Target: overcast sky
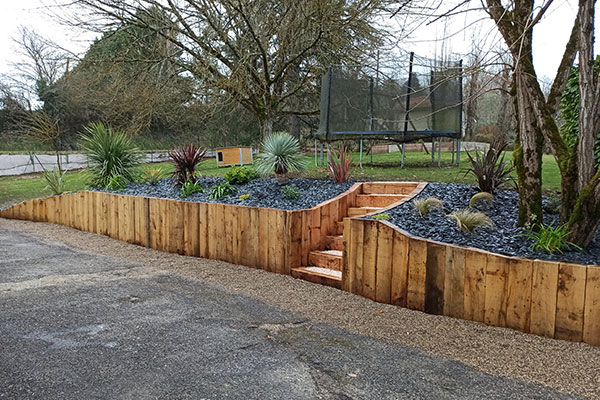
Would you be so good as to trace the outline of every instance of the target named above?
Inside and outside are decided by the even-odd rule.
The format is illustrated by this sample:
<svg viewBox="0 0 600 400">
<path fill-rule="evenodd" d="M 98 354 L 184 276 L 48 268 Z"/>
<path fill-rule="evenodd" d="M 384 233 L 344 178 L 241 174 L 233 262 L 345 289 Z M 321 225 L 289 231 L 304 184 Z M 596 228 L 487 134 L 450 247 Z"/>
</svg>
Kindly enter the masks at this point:
<svg viewBox="0 0 600 400">
<path fill-rule="evenodd" d="M 43 5 L 48 4 L 48 0 L 0 0 L 0 73 L 10 72 L 10 63 L 15 57 L 14 45 L 11 38 L 16 36 L 20 25 L 27 27 L 72 51 L 77 52 L 85 51 L 90 42 L 95 36 L 91 34 L 83 34 L 64 27 L 52 20 L 43 10 Z M 536 71 L 540 77 L 544 76 L 553 77 L 568 38 L 574 17 L 577 1 L 556 0 L 552 6 L 546 16 L 534 30 L 534 55 Z M 467 53 L 471 42 L 471 34 L 462 32 L 455 36 L 451 43 L 451 50 L 463 53 Z M 440 23 L 420 30 L 417 39 L 424 40 L 428 38 L 439 36 L 443 33 L 444 28 Z M 425 56 L 431 56 L 435 49 L 435 44 L 417 41 L 411 45 L 419 54 Z M 469 17 L 463 16 L 455 18 L 446 28 L 447 32 L 460 31 L 470 18 L 474 18 L 470 13 Z M 500 39 L 494 32 L 493 23 L 481 24 L 477 36 L 489 35 L 493 38 Z M 431 54 L 421 54 L 427 51 Z"/>
</svg>

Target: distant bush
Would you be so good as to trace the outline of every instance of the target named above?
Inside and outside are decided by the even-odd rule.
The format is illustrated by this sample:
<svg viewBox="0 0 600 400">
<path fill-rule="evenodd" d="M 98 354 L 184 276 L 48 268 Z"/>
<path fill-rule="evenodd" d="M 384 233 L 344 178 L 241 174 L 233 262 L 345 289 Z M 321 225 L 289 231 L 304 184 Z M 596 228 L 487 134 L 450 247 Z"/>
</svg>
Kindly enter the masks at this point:
<svg viewBox="0 0 600 400">
<path fill-rule="evenodd" d="M 245 184 L 249 182 L 258 177 L 258 175 L 254 167 L 250 166 L 240 166 L 238 167 L 232 167 L 225 173 L 224 177 L 228 183 L 232 184 L 240 185 Z"/>
<path fill-rule="evenodd" d="M 141 162 L 141 156 L 129 137 L 126 133 L 119 131 L 113 131 L 111 127 L 98 122 L 89 124 L 85 129 L 86 134 L 82 136 L 81 143 L 84 153 L 90 166 L 91 179 L 89 183 L 91 187 L 106 187 L 113 176 L 119 175 L 128 181 L 134 181 L 136 172 L 135 167 Z"/>
<path fill-rule="evenodd" d="M 290 200 L 296 200 L 300 198 L 301 196 L 299 190 L 296 185 L 290 184 L 292 185 L 286 185 L 284 186 L 280 189 L 285 198 L 286 198 Z"/>
</svg>

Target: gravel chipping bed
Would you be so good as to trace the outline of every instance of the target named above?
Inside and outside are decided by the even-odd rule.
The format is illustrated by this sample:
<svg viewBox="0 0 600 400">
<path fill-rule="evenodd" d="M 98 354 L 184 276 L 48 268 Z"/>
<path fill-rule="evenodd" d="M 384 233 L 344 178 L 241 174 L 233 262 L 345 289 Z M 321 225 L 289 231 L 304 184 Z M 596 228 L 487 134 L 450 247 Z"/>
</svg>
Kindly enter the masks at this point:
<svg viewBox="0 0 600 400">
<path fill-rule="evenodd" d="M 0 228 L 29 233 L 46 240 L 62 243 L 91 252 L 143 264 L 147 272 L 155 269 L 162 270 L 174 275 L 179 274 L 213 284 L 232 292 L 248 295 L 270 303 L 282 309 L 297 313 L 311 320 L 333 325 L 357 334 L 369 336 L 420 349 L 426 352 L 469 365 L 487 373 L 534 382 L 562 391 L 600 400 L 600 348 L 584 344 L 544 338 L 504 328 L 489 327 L 479 323 L 441 316 L 437 316 L 380 303 L 332 288 L 299 280 L 286 276 L 217 261 L 165 253 L 115 240 L 106 237 L 52 224 L 0 219 Z"/>
<path fill-rule="evenodd" d="M 288 210 L 295 210 L 311 208 L 344 192 L 350 188 L 354 182 L 337 183 L 332 180 L 297 178 L 290 178 L 289 185 L 293 184 L 298 188 L 300 195 L 299 199 L 293 200 L 285 198 L 274 178 L 258 178 L 244 185 L 234 185 L 238 190 L 235 194 L 217 199 L 210 199 L 210 190 L 213 186 L 226 182 L 223 177 L 203 177 L 198 182 L 204 190 L 203 194 L 199 191 L 183 199 L 181 198 L 180 189 L 171 177 L 162 179 L 155 185 L 136 183 L 131 183 L 123 190 L 116 192 L 107 192 L 129 195 L 172 199 L 199 202 L 233 204 L 245 206 L 272 208 Z M 245 194 L 250 194 L 250 198 L 242 201 L 238 200 L 240 196 Z"/>
<path fill-rule="evenodd" d="M 435 197 L 442 201 L 444 205 L 444 210 L 434 209 L 427 216 L 420 217 L 411 201 L 385 212 L 390 216 L 390 222 L 415 236 L 467 247 L 473 247 L 504 255 L 538 259 L 561 261 L 583 264 L 600 264 L 600 231 L 596 232 L 595 237 L 591 244 L 584 252 L 572 247 L 563 253 L 551 254 L 541 251 L 534 251 L 532 247 L 534 243 L 533 239 L 517 235 L 527 233 L 525 229 L 517 226 L 518 206 L 518 194 L 513 191 L 499 191 L 494 195 L 493 206 L 489 207 L 483 200 L 476 207 L 490 217 L 494 223 L 494 227 L 481 227 L 476 229 L 474 233 L 459 232 L 455 221 L 445 217 L 452 211 L 467 208 L 470 198 L 479 191 L 475 187 L 466 185 L 442 183 L 429 183 L 416 199 Z M 560 216 L 544 210 L 544 224 L 548 224 L 554 221 L 557 226 Z M 549 199 L 543 198 L 545 207 Z"/>
</svg>

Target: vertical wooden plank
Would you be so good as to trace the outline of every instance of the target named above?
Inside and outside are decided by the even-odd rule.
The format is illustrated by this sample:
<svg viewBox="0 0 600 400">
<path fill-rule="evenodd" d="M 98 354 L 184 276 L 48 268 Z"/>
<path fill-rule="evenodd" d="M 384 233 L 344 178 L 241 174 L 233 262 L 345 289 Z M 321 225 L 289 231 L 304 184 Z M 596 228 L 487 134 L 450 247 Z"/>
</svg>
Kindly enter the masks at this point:
<svg viewBox="0 0 600 400">
<path fill-rule="evenodd" d="M 487 265 L 487 254 L 479 251 L 467 250 L 465 257 L 465 270 L 464 293 L 464 311 L 463 318 L 469 320 L 480 322 L 484 322 L 485 302 L 485 276 Z"/>
<path fill-rule="evenodd" d="M 338 218 L 339 212 L 339 205 L 338 201 L 334 201 L 330 203 L 329 208 L 329 227 L 326 234 L 331 236 L 334 232 L 332 231 L 336 229 L 336 223 L 342 220 Z"/>
<path fill-rule="evenodd" d="M 237 210 L 237 220 L 236 225 L 237 237 L 234 243 L 234 254 L 236 254 L 236 263 L 241 265 L 252 266 L 249 260 L 250 256 L 249 252 L 252 251 L 252 242 L 249 236 L 250 225 L 249 227 L 250 220 L 249 209 L 246 207 L 239 207 Z"/>
<path fill-rule="evenodd" d="M 363 262 L 362 268 L 363 274 L 363 284 L 362 295 L 370 299 L 375 300 L 376 298 L 377 256 L 378 240 L 378 221 L 374 220 L 364 220 L 364 239 Z"/>
<path fill-rule="evenodd" d="M 311 210 L 311 228 L 310 232 L 311 236 L 310 241 L 310 249 L 318 249 L 320 245 L 321 241 L 321 216 L 322 208 L 318 208 Z"/>
<path fill-rule="evenodd" d="M 264 270 L 269 271 L 269 210 L 262 208 L 257 208 L 258 213 L 259 217 L 259 235 L 258 258 L 258 267 Z"/>
<path fill-rule="evenodd" d="M 254 268 L 259 268 L 259 252 L 260 248 L 259 241 L 259 212 L 257 208 L 251 207 L 246 207 L 248 223 L 247 221 L 247 227 L 243 236 L 243 245 L 246 250 L 244 259 L 247 265 Z"/>
<path fill-rule="evenodd" d="M 183 221 L 184 225 L 183 229 L 184 241 L 183 254 L 190 256 L 199 256 L 199 208 L 197 202 L 183 202 L 183 208 L 184 214 Z"/>
<path fill-rule="evenodd" d="M 239 220 L 240 216 L 239 207 L 234 206 L 228 208 L 231 209 L 231 234 L 232 238 L 231 245 L 231 262 L 235 264 L 241 264 L 240 261 L 242 257 L 242 251 L 241 247 L 242 233 L 241 225 Z"/>
<path fill-rule="evenodd" d="M 581 341 L 583 338 L 583 321 L 587 267 L 581 265 L 564 263 L 560 263 L 559 268 L 557 302 L 557 309 L 555 325 L 555 338 L 564 340 L 575 341 Z"/>
<path fill-rule="evenodd" d="M 427 242 L 422 240 L 410 238 L 409 241 L 409 252 L 407 292 L 407 308 L 424 311 L 425 303 L 426 266 L 427 258 Z"/>
<path fill-rule="evenodd" d="M 424 311 L 430 314 L 439 315 L 443 315 L 444 311 L 444 293 L 445 281 L 446 259 L 446 246 L 437 243 L 427 242 L 427 249 L 426 271 L 425 292 L 425 300 Z"/>
<path fill-rule="evenodd" d="M 301 210 L 302 216 L 302 237 L 301 266 L 308 266 L 308 255 L 311 249 L 310 244 L 311 233 L 312 225 L 312 210 Z"/>
<path fill-rule="evenodd" d="M 321 237 L 327 236 L 331 231 L 331 220 L 330 207 L 331 207 L 330 203 L 321 206 L 320 208 L 321 212 L 320 233 Z"/>
<path fill-rule="evenodd" d="M 198 244 L 199 256 L 204 258 L 208 258 L 209 252 L 209 245 L 210 241 L 208 228 L 208 224 L 209 220 L 208 213 L 209 205 L 205 203 L 198 203 L 198 232 L 199 242 Z"/>
<path fill-rule="evenodd" d="M 364 253 L 365 245 L 364 241 L 365 235 L 365 221 L 352 218 L 350 223 L 352 234 L 351 236 L 353 252 L 353 258 L 350 264 L 350 268 L 353 270 L 354 278 L 350 290 L 351 292 L 363 296 L 363 275 Z"/>
<path fill-rule="evenodd" d="M 161 216 L 160 215 L 160 199 L 156 198 L 149 198 L 149 220 L 150 224 L 149 228 L 150 232 L 150 240 L 149 247 L 158 250 L 160 247 L 160 239 L 159 237 Z"/>
<path fill-rule="evenodd" d="M 112 194 L 110 196 L 110 205 L 111 203 L 110 211 L 111 209 L 110 221 L 109 236 L 115 239 L 119 239 L 119 227 L 120 223 L 119 208 L 119 199 L 120 195 Z"/>
<path fill-rule="evenodd" d="M 150 212 L 149 208 L 150 200 L 149 198 L 139 197 L 135 197 L 135 231 L 136 243 L 143 246 L 150 247 Z"/>
<path fill-rule="evenodd" d="M 287 212 L 286 221 L 286 225 L 288 226 L 289 238 L 288 262 L 287 261 L 288 269 L 300 267 L 302 264 L 302 236 L 303 231 L 302 218 L 303 211 L 291 211 Z"/>
<path fill-rule="evenodd" d="M 350 218 L 344 218 L 343 223 L 344 227 L 343 232 L 343 252 L 342 275 L 341 289 L 344 291 L 350 292 L 352 287 L 355 275 L 354 274 L 354 268 L 352 268 L 357 248 L 353 247 L 352 239 L 351 222 Z"/>
<path fill-rule="evenodd" d="M 585 294 L 584 317 L 583 341 L 591 345 L 600 346 L 600 266 L 587 266 L 587 274 Z"/>
<path fill-rule="evenodd" d="M 184 254 L 184 223 L 183 219 L 184 213 L 183 207 L 185 202 L 173 200 L 168 200 L 168 216 L 169 216 L 167 233 L 168 241 L 168 252 L 179 254 Z"/>
<path fill-rule="evenodd" d="M 134 208 L 133 203 L 133 196 L 118 196 L 119 228 L 119 232 L 118 236 L 119 240 L 128 242 L 133 243 L 135 236 Z"/>
<path fill-rule="evenodd" d="M 485 303 L 484 322 L 488 325 L 502 327 L 506 326 L 507 301 L 509 268 L 508 259 L 504 257 L 487 254 L 486 279 Z"/>
<path fill-rule="evenodd" d="M 393 237 L 394 242 L 393 247 L 394 255 L 392 265 L 391 303 L 398 306 L 406 307 L 408 284 L 408 273 L 409 251 L 409 242 L 408 238 L 398 231 L 395 231 Z"/>
<path fill-rule="evenodd" d="M 553 338 L 555 330 L 556 304 L 558 285 L 558 273 L 559 263 L 548 261 L 534 260 L 533 265 L 530 327 L 530 332 L 537 335 Z"/>
<path fill-rule="evenodd" d="M 291 275 L 290 265 L 289 254 L 291 243 L 291 237 L 289 234 L 288 223 L 287 219 L 291 212 L 283 210 L 277 210 L 277 230 L 279 233 L 278 242 L 279 240 L 278 258 L 280 266 L 279 273 L 286 275 Z"/>
<path fill-rule="evenodd" d="M 87 206 L 88 210 L 87 212 L 88 228 L 87 232 L 97 233 L 96 220 L 96 202 L 97 192 L 87 191 Z"/>
<path fill-rule="evenodd" d="M 444 291 L 444 315 L 450 316 L 458 318 L 463 318 L 464 312 L 464 293 L 465 271 L 465 259 L 466 253 L 464 248 L 452 246 L 448 246 L 446 254 L 446 265 Z"/>
<path fill-rule="evenodd" d="M 506 322 L 506 326 L 524 332 L 529 332 L 530 326 L 531 297 L 532 285 L 532 260 L 513 258 L 509 260 L 508 300 Z"/>
<path fill-rule="evenodd" d="M 237 219 L 236 208 L 237 207 L 223 204 L 222 206 L 223 212 L 223 224 L 224 228 L 223 233 L 223 240 L 220 245 L 223 246 L 222 260 L 229 262 L 234 262 L 233 247 L 233 242 L 235 238 L 234 231 L 234 222 Z"/>
<path fill-rule="evenodd" d="M 378 221 L 377 225 L 378 229 L 377 257 L 376 278 L 376 301 L 388 304 L 392 303 L 391 302 L 392 261 L 393 253 L 393 229 Z"/>
</svg>

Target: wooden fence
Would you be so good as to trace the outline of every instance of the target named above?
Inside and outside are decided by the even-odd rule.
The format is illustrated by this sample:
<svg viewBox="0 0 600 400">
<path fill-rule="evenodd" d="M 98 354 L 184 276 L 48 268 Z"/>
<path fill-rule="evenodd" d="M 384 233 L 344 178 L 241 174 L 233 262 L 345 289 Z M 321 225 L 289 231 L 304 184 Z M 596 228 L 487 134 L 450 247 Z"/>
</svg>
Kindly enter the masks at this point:
<svg viewBox="0 0 600 400">
<path fill-rule="evenodd" d="M 346 215 L 348 207 L 353 206 L 356 193 L 360 192 L 361 184 L 357 183 L 347 191 L 311 209 L 291 211 L 214 203 L 202 203 L 122 195 L 100 192 L 86 191 L 23 202 L 0 212 L 0 217 L 60 224 L 88 232 L 106 235 L 116 239 L 163 251 L 220 260 L 289 275 L 291 268 L 307 265 L 309 251 L 319 246 L 321 238 L 336 230 L 336 223 Z"/>
<path fill-rule="evenodd" d="M 506 327 L 547 337 L 600 345 L 600 266 L 587 266 L 575 264 L 507 257 L 471 248 L 458 247 L 414 237 L 384 221 L 361 219 L 345 219 L 344 224 L 344 259 L 341 289 L 381 302 L 426 312 L 480 322 L 493 326 Z"/>
</svg>

